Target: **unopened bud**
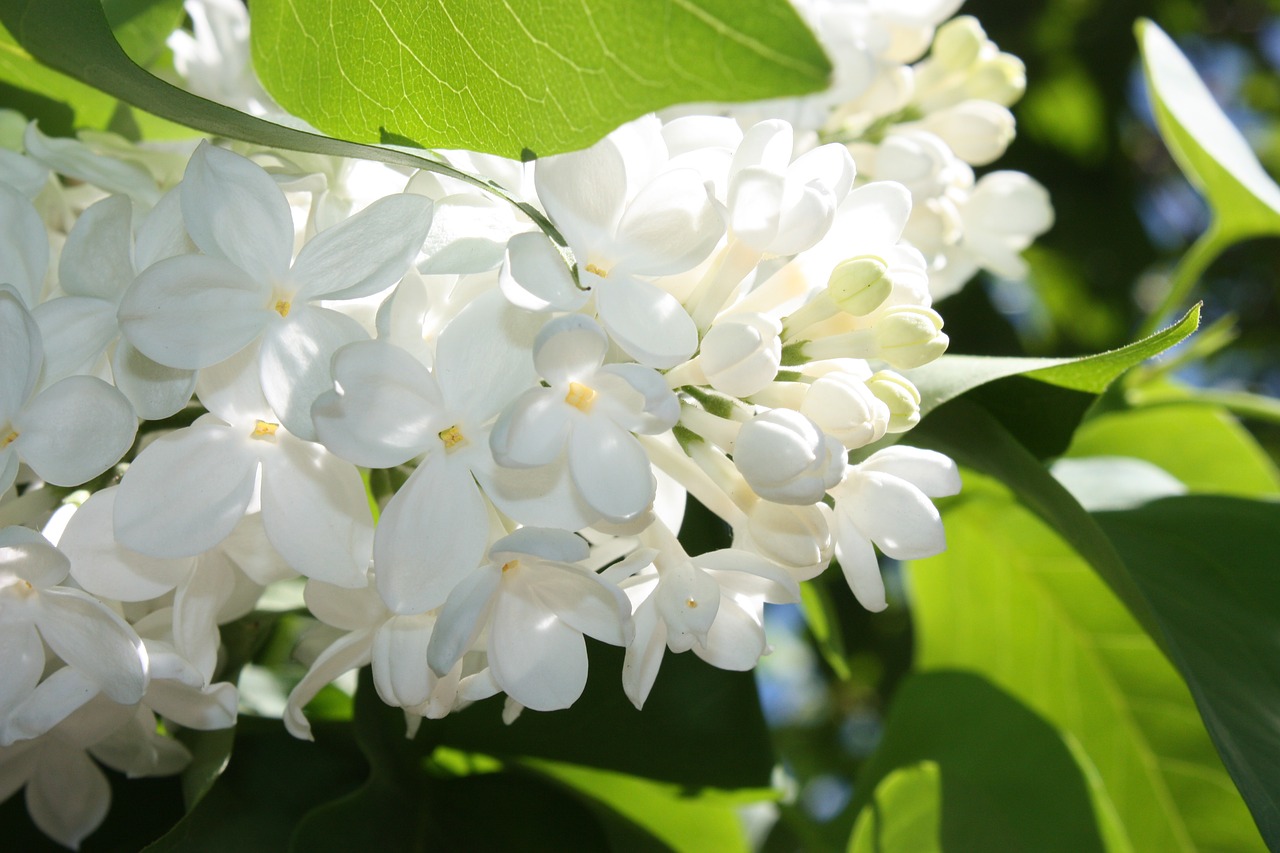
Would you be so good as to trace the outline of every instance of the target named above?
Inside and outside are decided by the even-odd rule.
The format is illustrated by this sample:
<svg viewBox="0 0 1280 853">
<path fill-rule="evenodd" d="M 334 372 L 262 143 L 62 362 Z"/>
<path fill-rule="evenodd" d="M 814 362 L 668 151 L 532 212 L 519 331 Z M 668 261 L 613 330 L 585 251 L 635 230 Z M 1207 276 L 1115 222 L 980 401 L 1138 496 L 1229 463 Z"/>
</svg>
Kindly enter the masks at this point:
<svg viewBox="0 0 1280 853">
<path fill-rule="evenodd" d="M 833 544 L 828 518 L 829 508 L 820 503 L 800 506 L 784 505 L 768 501 L 759 501 L 749 510 L 747 522 L 748 547 L 763 556 L 787 568 L 797 580 L 807 580 L 822 572 L 831 559 Z"/>
<path fill-rule="evenodd" d="M 879 371 L 867 381 L 867 387 L 873 395 L 887 407 L 889 414 L 887 431 L 891 433 L 899 433 L 907 431 L 919 423 L 921 398 L 918 389 L 906 378 L 891 371 Z"/>
<path fill-rule="evenodd" d="M 1019 58 L 1007 53 L 1002 53 L 982 63 L 972 71 L 964 87 L 964 92 L 968 98 L 991 101 L 1007 108 L 1018 101 L 1025 92 L 1026 82 L 1025 66 Z"/>
<path fill-rule="evenodd" d="M 949 21 L 937 30 L 931 50 L 931 58 L 950 71 L 964 71 L 976 61 L 982 48 L 988 41 L 986 34 L 978 20 L 971 16 L 960 16 Z"/>
<path fill-rule="evenodd" d="M 931 309 L 918 306 L 903 306 L 890 309 L 877 319 L 873 330 L 877 349 L 877 357 L 898 369 L 912 369 L 933 361 L 944 353 L 950 341 L 942 331 L 943 321 L 940 315 Z"/>
<path fill-rule="evenodd" d="M 761 390 L 774 380 L 780 364 L 782 347 L 780 338 L 781 326 L 776 320 L 759 314 L 742 314 L 716 322 L 707 333 L 701 344 L 699 362 L 711 386 L 722 393 L 737 397 L 747 397 Z"/>
<path fill-rule="evenodd" d="M 893 288 L 887 265 L 879 257 L 863 256 L 848 259 L 836 265 L 829 278 L 828 291 L 833 301 L 844 311 L 855 316 L 864 316 L 871 313 L 887 299 Z"/>
<path fill-rule="evenodd" d="M 845 467 L 846 453 L 839 441 L 827 435 L 809 418 L 794 410 L 774 409 L 757 416 L 741 428 L 734 449 L 734 462 L 752 489 L 761 497 L 774 502 L 795 505 L 811 504 L 820 500 L 826 491 L 839 483 Z"/>
<path fill-rule="evenodd" d="M 887 432 L 891 414 L 889 408 L 877 396 L 863 379 L 848 373 L 834 372 L 823 376 L 810 385 L 800 409 L 802 413 L 813 420 L 824 432 L 840 441 L 847 449 L 855 449 L 879 440 Z"/>
</svg>

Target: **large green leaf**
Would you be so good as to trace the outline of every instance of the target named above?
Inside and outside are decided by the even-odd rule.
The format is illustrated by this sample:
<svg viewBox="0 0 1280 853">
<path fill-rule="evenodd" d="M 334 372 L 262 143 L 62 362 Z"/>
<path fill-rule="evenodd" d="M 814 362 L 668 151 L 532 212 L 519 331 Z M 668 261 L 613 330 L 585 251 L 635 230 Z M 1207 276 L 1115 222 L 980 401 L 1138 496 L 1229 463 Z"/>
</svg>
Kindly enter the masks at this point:
<svg viewBox="0 0 1280 853">
<path fill-rule="evenodd" d="M 859 814 L 849 848 L 856 853 L 912 853 L 932 849 L 957 851 L 982 850 L 1082 853 L 1105 850 L 1087 779 L 1061 734 L 1036 713 L 985 680 L 968 673 L 939 671 L 912 675 L 895 693 L 882 743 L 858 780 L 859 791 L 875 791 Z"/>
<path fill-rule="evenodd" d="M 962 669 L 982 675 L 1045 718 L 1078 745 L 1098 776 L 1096 809 L 1114 814 L 1127 846 L 1134 851 L 1259 850 L 1264 846 L 1201 721 L 1186 686 L 1171 664 L 1120 603 L 1069 547 L 992 481 L 969 474 L 964 495 L 945 513 L 950 548 L 945 554 L 909 566 L 915 600 L 921 669 Z"/>
<path fill-rule="evenodd" d="M 94 0 L 0 0 L 0 22 L 27 54 L 52 69 L 161 118 L 214 135 L 275 147 L 325 155 L 360 158 L 442 173 L 503 196 L 501 189 L 442 163 L 404 151 L 345 141 L 278 125 L 201 98 L 168 84 L 139 67 L 127 56 L 112 33 L 100 4 Z M 519 202 L 517 206 L 554 239 L 559 239 L 556 230 L 537 209 Z"/>
<path fill-rule="evenodd" d="M 623 122 L 673 104 L 696 101 L 740 101 L 810 93 L 827 87 L 831 67 L 816 40 L 786 0 L 642 0 L 510 0 L 504 3 L 444 0 L 427 7 L 403 0 L 254 0 L 251 38 L 254 63 L 263 85 L 282 106 L 329 134 L 366 142 L 405 141 L 428 147 L 463 148 L 525 159 L 585 148 Z"/>
<path fill-rule="evenodd" d="M 1280 847 L 1280 682 L 1280 566 L 1275 553 L 1276 532 L 1280 529 L 1280 504 L 1226 497 L 1193 495 L 1158 501 L 1131 511 L 1099 514 L 1099 519 L 1147 595 L 1166 634 L 1168 652 L 1185 677 L 1211 736 L 1272 849 Z"/>
<path fill-rule="evenodd" d="M 1199 326 L 1200 312 L 1197 304 L 1176 323 L 1157 333 L 1118 349 L 1086 357 L 1050 359 L 1041 358 L 946 355 L 934 362 L 906 373 L 921 392 L 921 414 L 926 414 L 944 403 L 980 386 L 1008 377 L 1025 376 L 1061 388 L 1092 394 L 1101 393 L 1122 373 L 1186 339 Z"/>
<path fill-rule="evenodd" d="M 1152 21 L 1141 20 L 1136 27 L 1153 110 L 1164 141 L 1188 178 L 1199 188 L 1212 208 L 1216 227 L 1225 242 L 1247 236 L 1280 233 L 1280 188 L 1263 168 L 1247 142 L 1222 111 L 1190 63 L 1164 31 Z"/>
<path fill-rule="evenodd" d="M 1280 494 L 1280 474 L 1267 454 L 1241 425 L 1219 408 L 1190 402 L 1178 403 L 1105 413 L 1086 421 L 1077 432 L 1066 455 L 1071 457 L 1122 456 L 1145 460 L 1158 466 L 1174 476 L 1194 492 L 1206 492 L 1247 497 L 1274 497 Z"/>
</svg>

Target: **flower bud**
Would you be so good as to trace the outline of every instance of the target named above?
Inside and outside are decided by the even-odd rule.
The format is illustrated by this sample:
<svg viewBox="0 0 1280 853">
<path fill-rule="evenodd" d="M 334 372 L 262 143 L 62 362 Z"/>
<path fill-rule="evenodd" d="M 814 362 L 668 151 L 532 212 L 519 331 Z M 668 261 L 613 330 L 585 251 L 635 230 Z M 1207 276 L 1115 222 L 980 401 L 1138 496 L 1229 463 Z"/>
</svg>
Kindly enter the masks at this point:
<svg viewBox="0 0 1280 853">
<path fill-rule="evenodd" d="M 722 393 L 738 397 L 746 397 L 759 391 L 773 381 L 780 365 L 782 345 L 780 339 L 781 326 L 776 320 L 759 314 L 741 314 L 719 321 L 708 331 L 701 344 L 699 362 L 711 386 Z"/>
<path fill-rule="evenodd" d="M 787 568 L 797 580 L 807 580 L 821 573 L 830 560 L 834 546 L 828 519 L 830 509 L 821 503 L 798 506 L 781 504 L 768 501 L 759 501 L 749 511 L 747 521 L 748 547 L 766 558 Z"/>
<path fill-rule="evenodd" d="M 882 403 L 886 406 L 889 414 L 887 431 L 891 433 L 905 432 L 919 423 L 921 398 L 918 389 L 906 378 L 891 371 L 879 371 L 867 381 L 867 388 Z"/>
<path fill-rule="evenodd" d="M 829 278 L 828 291 L 833 301 L 844 311 L 855 316 L 864 316 L 872 312 L 888 298 L 893 288 L 886 263 L 880 257 L 862 256 L 845 260 L 835 266 Z"/>
<path fill-rule="evenodd" d="M 954 18 L 946 23 L 937 30 L 931 50 L 931 58 L 949 71 L 963 71 L 976 62 L 982 48 L 988 41 L 987 35 L 976 18 L 967 15 Z"/>
<path fill-rule="evenodd" d="M 826 433 L 840 441 L 848 450 L 864 446 L 880 439 L 886 433 L 891 417 L 890 409 L 861 378 L 848 373 L 834 372 L 821 377 L 810 385 L 800 409 L 801 413 L 810 418 Z"/>
<path fill-rule="evenodd" d="M 827 435 L 811 420 L 799 412 L 787 409 L 775 409 L 759 415 L 742 426 L 734 448 L 734 463 L 752 489 L 762 498 L 779 503 L 798 505 L 811 504 L 821 499 L 827 489 L 834 487 L 842 477 L 846 459 L 844 448 L 837 440 Z"/>
<path fill-rule="evenodd" d="M 1007 53 L 1002 53 L 980 64 L 971 74 L 964 87 L 964 92 L 968 98 L 990 101 L 1005 107 L 1011 106 L 1021 98 L 1026 88 L 1025 66 L 1019 58 Z"/>
<path fill-rule="evenodd" d="M 919 122 L 919 126 L 943 139 L 958 157 L 971 165 L 978 166 L 987 165 L 1002 156 L 1015 135 L 1015 120 L 1007 108 L 987 100 L 969 100 L 931 113 Z"/>
<path fill-rule="evenodd" d="M 874 330 L 878 357 L 898 369 L 912 369 L 933 361 L 944 353 L 949 342 L 948 337 L 941 331 L 943 324 L 941 316 L 931 309 L 918 306 L 901 306 L 890 309 L 877 319 Z"/>
</svg>

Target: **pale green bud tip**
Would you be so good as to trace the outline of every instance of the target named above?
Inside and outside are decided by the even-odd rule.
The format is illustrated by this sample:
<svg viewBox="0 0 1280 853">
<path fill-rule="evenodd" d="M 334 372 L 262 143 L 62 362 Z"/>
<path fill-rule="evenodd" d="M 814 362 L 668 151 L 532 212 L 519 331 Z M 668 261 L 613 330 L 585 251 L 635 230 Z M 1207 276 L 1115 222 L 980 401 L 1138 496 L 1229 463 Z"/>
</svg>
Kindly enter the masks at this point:
<svg viewBox="0 0 1280 853">
<path fill-rule="evenodd" d="M 1025 92 L 1026 86 L 1025 66 L 1018 57 L 1007 53 L 1001 53 L 993 58 L 980 64 L 969 77 L 965 87 L 966 94 L 972 98 L 989 101 L 1008 107 L 1017 102 Z"/>
<path fill-rule="evenodd" d="M 840 309 L 855 316 L 864 316 L 872 312 L 886 300 L 892 291 L 892 285 L 887 266 L 881 258 L 870 256 L 846 259 L 834 268 L 829 279 L 828 286 L 830 296 Z"/>
<path fill-rule="evenodd" d="M 962 71 L 974 63 L 987 39 L 986 34 L 978 20 L 971 16 L 961 16 L 951 20 L 937 30 L 932 47 L 931 55 L 937 62 L 950 71 Z"/>
<path fill-rule="evenodd" d="M 948 337 L 941 331 L 943 324 L 942 318 L 932 309 L 914 306 L 891 309 L 874 327 L 880 358 L 899 369 L 913 369 L 934 360 L 944 353 L 949 342 Z"/>
<path fill-rule="evenodd" d="M 872 394 L 889 408 L 890 416 L 887 431 L 891 433 L 905 432 L 920 422 L 920 397 L 918 389 L 906 378 L 891 371 L 879 371 L 867 380 L 867 385 Z"/>
</svg>

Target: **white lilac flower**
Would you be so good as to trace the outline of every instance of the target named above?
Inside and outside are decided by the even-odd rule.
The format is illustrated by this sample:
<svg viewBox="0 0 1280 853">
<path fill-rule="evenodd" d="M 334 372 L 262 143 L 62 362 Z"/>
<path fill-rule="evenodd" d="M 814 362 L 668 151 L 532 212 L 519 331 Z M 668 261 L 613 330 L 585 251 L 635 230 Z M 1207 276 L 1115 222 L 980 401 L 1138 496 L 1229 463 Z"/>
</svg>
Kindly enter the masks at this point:
<svg viewBox="0 0 1280 853">
<path fill-rule="evenodd" d="M 49 241 L 47 233 L 38 213 L 26 195 L 4 182 L 0 182 L 0 285 L 6 284 L 13 288 L 28 310 L 38 304 L 43 295 L 45 275 L 49 264 Z"/>
<path fill-rule="evenodd" d="M 248 347 L 226 362 L 201 371 L 196 394 L 209 412 L 189 427 L 167 434 L 148 445 L 129 467 L 116 494 L 114 527 L 117 541 L 132 550 L 160 559 L 193 556 L 209 550 L 228 537 L 259 494 L 265 535 L 286 562 L 298 572 L 343 586 L 363 586 L 372 546 L 373 522 L 362 482 L 354 466 L 297 437 L 276 421 L 258 383 L 256 347 Z"/>
<path fill-rule="evenodd" d="M 860 464 L 849 467 L 841 483 L 830 491 L 835 503 L 834 521 L 837 557 L 849 585 L 860 603 L 869 610 L 878 611 L 886 607 L 885 593 L 873 544 L 887 556 L 898 560 L 919 559 L 940 553 L 946 548 L 942 520 L 930 499 L 957 494 L 960 488 L 960 479 L 955 462 L 937 452 L 902 446 L 893 446 L 877 452 Z"/>
<path fill-rule="evenodd" d="M 148 659 L 138 635 L 122 618 L 86 592 L 63 585 L 71 568 L 67 558 L 38 533 L 25 528 L 10 527 L 0 531 L 0 648 L 5 649 L 6 664 L 0 672 L 0 721 L 36 690 L 46 664 L 45 645 L 96 689 L 117 703 L 132 705 L 140 700 L 146 688 Z"/>
<path fill-rule="evenodd" d="M 564 531 L 527 527 L 500 539 L 489 550 L 488 561 L 474 570 L 453 590 L 440 613 L 427 651 L 431 669 L 440 677 L 450 672 L 485 631 L 487 635 L 486 648 L 490 672 L 494 683 L 520 705 L 536 710 L 553 710 L 569 707 L 580 695 L 586 683 L 588 663 L 584 635 L 622 647 L 632 642 L 633 631 L 627 597 L 613 584 L 577 564 L 590 556 L 586 540 Z"/>
<path fill-rule="evenodd" d="M 92 376 L 70 376 L 37 391 L 43 370 L 44 352 L 37 324 L 12 289 L 0 284 L 0 493 L 8 489 L 15 479 L 20 461 L 25 463 L 41 478 L 56 485 L 73 486 L 91 479 L 116 464 L 132 444 L 137 430 L 137 419 L 127 400 L 117 389 Z"/>
<path fill-rule="evenodd" d="M 528 389 L 506 408 L 489 437 L 495 460 L 507 467 L 537 468 L 550 465 L 566 465 L 577 494 L 597 515 L 615 523 L 633 520 L 651 506 L 657 489 L 647 454 L 631 433 L 656 434 L 670 429 L 679 418 L 679 403 L 659 373 L 636 364 L 602 364 L 610 346 L 608 337 L 600 326 L 584 315 L 569 315 L 550 321 L 538 334 L 533 351 L 534 365 L 547 386 Z"/>
<path fill-rule="evenodd" d="M 420 250 L 430 224 L 431 201 L 419 195 L 401 194 L 386 197 L 347 220 L 313 237 L 293 259 L 294 227 L 288 203 L 271 177 L 256 164 L 231 152 L 203 143 L 192 157 L 181 185 L 182 213 L 192 240 L 205 254 L 166 258 L 143 271 L 123 298 L 119 312 L 120 328 L 139 350 L 158 363 L 177 368 L 200 369 L 223 361 L 261 338 L 260 373 L 263 391 L 282 424 L 300 438 L 314 438 L 309 409 L 315 398 L 330 386 L 329 359 L 340 345 L 368 337 L 358 322 L 345 315 L 313 303 L 323 300 L 345 300 L 374 294 L 398 282 Z"/>
</svg>

